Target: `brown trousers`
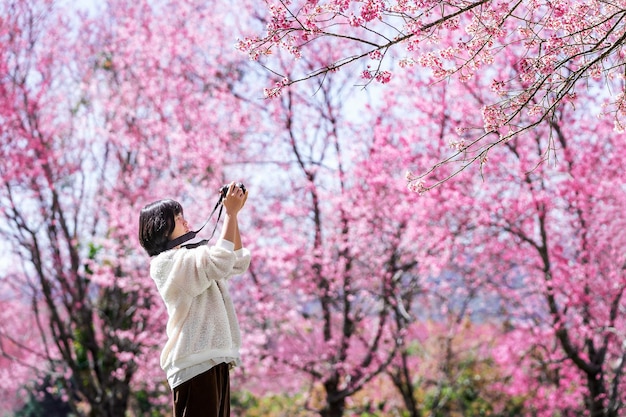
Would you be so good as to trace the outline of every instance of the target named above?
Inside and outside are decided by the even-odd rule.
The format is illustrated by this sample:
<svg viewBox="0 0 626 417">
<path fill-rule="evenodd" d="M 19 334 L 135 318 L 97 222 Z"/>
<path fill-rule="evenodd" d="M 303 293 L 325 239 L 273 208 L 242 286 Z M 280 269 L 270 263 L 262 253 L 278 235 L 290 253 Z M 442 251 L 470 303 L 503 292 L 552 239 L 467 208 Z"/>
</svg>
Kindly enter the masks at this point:
<svg viewBox="0 0 626 417">
<path fill-rule="evenodd" d="M 173 417 L 230 417 L 230 397 L 229 364 L 222 363 L 174 388 L 173 393 Z"/>
</svg>

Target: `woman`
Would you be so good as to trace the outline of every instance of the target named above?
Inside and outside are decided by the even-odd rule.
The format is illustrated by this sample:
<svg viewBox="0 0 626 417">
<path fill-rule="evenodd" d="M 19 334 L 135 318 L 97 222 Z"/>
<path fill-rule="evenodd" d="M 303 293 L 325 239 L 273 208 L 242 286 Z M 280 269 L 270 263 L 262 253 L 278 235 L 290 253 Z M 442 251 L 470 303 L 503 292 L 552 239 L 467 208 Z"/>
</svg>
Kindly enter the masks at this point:
<svg viewBox="0 0 626 417">
<path fill-rule="evenodd" d="M 167 341 L 161 353 L 161 366 L 165 372 L 173 394 L 173 417 L 230 416 L 230 386 L 229 369 L 239 364 L 241 340 L 239 327 L 234 307 L 228 289 L 227 280 L 246 271 L 250 262 L 250 252 L 242 246 L 237 217 L 247 200 L 248 192 L 232 182 L 222 201 L 226 213 L 221 236 L 214 246 L 202 245 L 191 249 L 179 246 L 168 250 L 168 243 L 189 232 L 189 227 L 180 204 L 172 200 L 160 200 L 146 206 L 140 213 L 139 226 L 139 239 L 142 246 L 152 258 L 150 262 L 150 273 L 167 308 L 168 320 L 166 329 Z"/>
</svg>

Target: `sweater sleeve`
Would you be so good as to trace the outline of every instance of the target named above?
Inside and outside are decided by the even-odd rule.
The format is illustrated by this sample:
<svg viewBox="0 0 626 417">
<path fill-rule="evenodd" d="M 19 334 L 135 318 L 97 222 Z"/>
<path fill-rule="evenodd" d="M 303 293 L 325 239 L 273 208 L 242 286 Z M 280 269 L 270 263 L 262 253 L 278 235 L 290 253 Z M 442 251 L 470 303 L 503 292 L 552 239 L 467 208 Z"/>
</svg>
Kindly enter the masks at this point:
<svg viewBox="0 0 626 417">
<path fill-rule="evenodd" d="M 245 248 L 241 248 L 235 252 L 235 262 L 231 272 L 231 276 L 240 275 L 247 271 L 251 260 L 251 255 L 249 250 Z"/>
<path fill-rule="evenodd" d="M 250 251 L 246 248 L 242 248 L 234 251 L 234 243 L 224 239 L 220 239 L 215 245 L 224 248 L 234 252 L 235 256 L 235 260 L 233 266 L 231 270 L 225 278 L 229 278 L 236 275 L 240 275 L 247 271 L 250 263 L 251 257 Z"/>
<path fill-rule="evenodd" d="M 208 289 L 211 284 L 216 280 L 223 279 L 229 276 L 235 262 L 235 255 L 233 250 L 218 244 L 214 246 L 208 246 L 204 245 L 191 249 L 179 249 L 175 255 L 174 265 L 169 278 L 173 286 L 179 288 L 190 296 L 194 297 Z"/>
<path fill-rule="evenodd" d="M 174 285 L 193 297 L 207 290 L 214 280 L 226 279 L 246 271 L 250 261 L 250 252 L 246 249 L 234 250 L 234 243 L 221 239 L 213 246 L 202 245 L 196 248 L 179 250 L 175 257 L 175 265 L 172 271 L 177 271 L 171 278 L 177 281 Z"/>
</svg>

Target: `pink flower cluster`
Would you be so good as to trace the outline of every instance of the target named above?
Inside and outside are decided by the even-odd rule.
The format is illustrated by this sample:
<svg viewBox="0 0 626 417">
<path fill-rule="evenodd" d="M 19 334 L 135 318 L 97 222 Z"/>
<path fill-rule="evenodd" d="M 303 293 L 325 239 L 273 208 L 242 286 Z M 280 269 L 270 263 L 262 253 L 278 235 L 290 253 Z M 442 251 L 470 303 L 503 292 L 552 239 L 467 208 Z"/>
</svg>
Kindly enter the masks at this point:
<svg viewBox="0 0 626 417">
<path fill-rule="evenodd" d="M 482 113 L 484 124 L 484 129 L 487 133 L 491 132 L 496 131 L 507 123 L 507 116 L 499 105 L 489 105 L 482 108 Z"/>
<path fill-rule="evenodd" d="M 384 84 L 390 82 L 392 75 L 391 71 L 383 70 L 370 70 L 368 66 L 368 69 L 364 70 L 361 75 L 363 79 L 370 80 L 374 79 L 378 82 Z"/>
</svg>

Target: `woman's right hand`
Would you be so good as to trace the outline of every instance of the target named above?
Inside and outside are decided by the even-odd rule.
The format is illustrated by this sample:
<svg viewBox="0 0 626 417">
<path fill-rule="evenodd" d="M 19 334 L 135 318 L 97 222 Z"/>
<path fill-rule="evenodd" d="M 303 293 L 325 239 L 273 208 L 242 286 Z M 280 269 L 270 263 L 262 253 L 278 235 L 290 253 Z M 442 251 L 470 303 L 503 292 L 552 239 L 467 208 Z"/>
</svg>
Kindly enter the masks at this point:
<svg viewBox="0 0 626 417">
<path fill-rule="evenodd" d="M 245 203 L 247 199 L 247 189 L 244 194 L 240 187 L 236 186 L 234 181 L 230 183 L 226 196 L 223 201 L 224 206 L 227 214 L 232 216 L 237 214 L 241 209 Z"/>
</svg>

